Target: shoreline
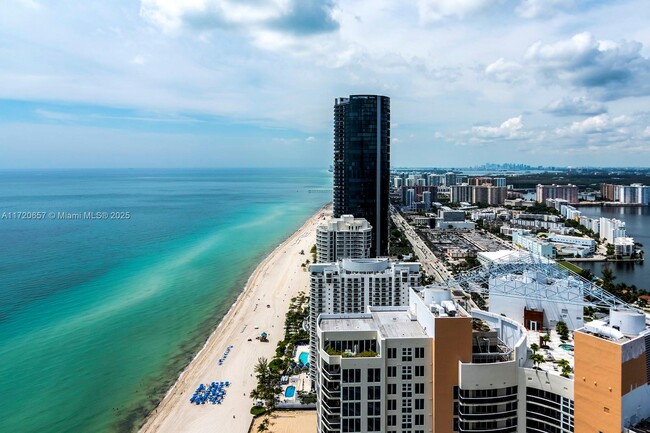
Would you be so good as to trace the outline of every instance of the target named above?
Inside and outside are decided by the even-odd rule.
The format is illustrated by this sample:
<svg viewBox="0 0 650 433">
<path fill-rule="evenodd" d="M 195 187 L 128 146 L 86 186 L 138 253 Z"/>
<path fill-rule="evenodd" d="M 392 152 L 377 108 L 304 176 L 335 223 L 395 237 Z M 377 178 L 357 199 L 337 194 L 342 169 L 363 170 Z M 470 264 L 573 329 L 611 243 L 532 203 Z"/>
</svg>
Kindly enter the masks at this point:
<svg viewBox="0 0 650 433">
<path fill-rule="evenodd" d="M 260 357 L 272 358 L 277 342 L 283 338 L 284 322 L 289 300 L 300 291 L 309 292 L 309 276 L 300 266 L 310 257 L 309 250 L 315 242 L 315 228 L 331 211 L 331 203 L 327 203 L 307 219 L 300 228 L 290 235 L 264 258 L 251 273 L 242 291 L 211 333 L 201 348 L 183 370 L 158 404 L 146 417 L 138 430 L 142 433 L 165 432 L 192 432 L 213 431 L 215 425 L 228 425 L 228 431 L 247 432 L 253 417 L 249 411 L 253 403 L 247 394 L 254 388 L 256 380 L 252 375 L 255 361 Z M 209 383 L 216 380 L 229 380 L 232 384 L 222 405 L 192 405 L 188 400 L 199 383 Z M 227 346 L 232 344 L 234 348 L 223 365 L 218 366 L 217 362 Z M 264 329 L 269 335 L 269 343 L 261 343 L 253 338 Z M 304 256 L 298 253 L 304 249 Z"/>
</svg>

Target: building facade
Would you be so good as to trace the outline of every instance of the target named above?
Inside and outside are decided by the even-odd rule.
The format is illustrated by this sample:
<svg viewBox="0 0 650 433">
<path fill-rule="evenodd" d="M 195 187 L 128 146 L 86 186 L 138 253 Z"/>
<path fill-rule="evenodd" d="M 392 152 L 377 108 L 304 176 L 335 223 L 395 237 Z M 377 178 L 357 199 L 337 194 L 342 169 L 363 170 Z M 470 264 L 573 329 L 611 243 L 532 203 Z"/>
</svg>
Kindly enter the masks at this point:
<svg viewBox="0 0 650 433">
<path fill-rule="evenodd" d="M 409 200 L 409 196 L 411 189 L 413 192 L 413 202 L 420 201 L 424 201 L 424 193 L 426 192 L 430 193 L 430 198 L 432 203 L 437 200 L 438 187 L 434 186 L 426 186 L 420 185 L 418 186 L 410 186 L 412 187 L 404 186 L 401 189 L 402 197 L 402 201 L 406 206 L 410 205 Z"/>
<path fill-rule="evenodd" d="M 473 198 L 472 193 L 473 187 L 469 185 L 454 185 L 450 187 L 450 202 L 455 203 L 468 202 L 472 202 Z"/>
<path fill-rule="evenodd" d="M 557 256 L 556 248 L 549 242 L 543 239 L 538 238 L 533 234 L 527 233 L 524 231 L 512 231 L 512 244 L 534 254 L 547 258 L 553 258 Z"/>
<path fill-rule="evenodd" d="M 321 314 L 356 313 L 365 311 L 367 306 L 399 306 L 408 304 L 408 290 L 412 287 L 420 287 L 420 263 L 410 263 L 392 262 L 387 259 L 376 259 L 344 259 L 335 263 L 319 264 L 310 265 L 310 366 L 315 367 L 316 341 L 316 318 Z M 312 368 L 312 378 L 314 378 L 314 369 Z"/>
<path fill-rule="evenodd" d="M 629 185 L 605 184 L 601 184 L 601 195 L 604 200 L 614 201 L 626 204 L 635 204 L 646 205 L 650 204 L 650 186 L 636 183 Z"/>
<path fill-rule="evenodd" d="M 577 186 L 569 184 L 567 185 L 543 185 L 539 184 L 536 188 L 536 200 L 540 203 L 546 203 L 546 199 L 560 199 L 567 200 L 568 203 L 573 204 L 578 203 L 578 190 Z"/>
<path fill-rule="evenodd" d="M 345 214 L 351 214 L 365 219 L 372 225 L 373 235 L 373 256 L 384 256 L 388 253 L 390 160 L 390 99 L 384 96 L 372 95 L 353 95 L 347 98 L 337 98 L 334 107 L 334 152 L 333 217 L 339 217 Z"/>
<path fill-rule="evenodd" d="M 570 330 L 570 345 L 553 329 L 543 324 L 555 321 L 546 317 L 547 310 L 524 303 L 517 306 L 516 320 L 503 313 L 464 309 L 461 298 L 454 297 L 448 289 L 426 288 L 418 292 L 410 290 L 408 307 L 369 307 L 364 313 L 323 315 L 318 318 L 316 337 L 318 352 L 318 432 L 449 433 L 455 432 L 506 433 L 616 433 L 647 432 L 641 425 L 650 418 L 650 332 L 643 313 L 626 307 L 610 309 L 609 316 Z M 548 298 L 544 307 L 561 313 L 564 300 Z"/>
<path fill-rule="evenodd" d="M 372 233 L 371 234 L 372 227 L 364 218 L 355 218 L 351 215 L 343 215 L 339 218 L 333 218 L 317 227 L 316 234 L 317 262 L 322 263 L 328 263 L 335 262 L 344 258 L 370 258 Z"/>
<path fill-rule="evenodd" d="M 617 219 L 613 219 L 601 217 L 599 227 L 599 236 L 601 240 L 607 240 L 608 243 L 613 243 L 616 238 L 622 237 L 626 237 L 626 233 L 625 222 Z"/>
</svg>

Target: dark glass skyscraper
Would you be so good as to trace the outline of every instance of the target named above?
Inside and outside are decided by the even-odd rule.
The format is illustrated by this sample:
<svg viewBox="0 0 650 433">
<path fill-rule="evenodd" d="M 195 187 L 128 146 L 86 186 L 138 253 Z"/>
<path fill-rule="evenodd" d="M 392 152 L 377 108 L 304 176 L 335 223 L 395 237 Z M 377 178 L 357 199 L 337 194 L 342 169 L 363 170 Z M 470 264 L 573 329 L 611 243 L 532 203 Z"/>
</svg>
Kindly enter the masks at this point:
<svg viewBox="0 0 650 433">
<path fill-rule="evenodd" d="M 334 165 L 333 210 L 335 218 L 347 213 L 364 218 L 369 221 L 373 228 L 373 243 L 372 252 L 374 256 L 383 256 L 388 254 L 389 215 L 390 147 L 390 98 L 385 96 L 371 95 L 352 95 L 348 98 L 337 98 L 334 107 Z"/>
</svg>

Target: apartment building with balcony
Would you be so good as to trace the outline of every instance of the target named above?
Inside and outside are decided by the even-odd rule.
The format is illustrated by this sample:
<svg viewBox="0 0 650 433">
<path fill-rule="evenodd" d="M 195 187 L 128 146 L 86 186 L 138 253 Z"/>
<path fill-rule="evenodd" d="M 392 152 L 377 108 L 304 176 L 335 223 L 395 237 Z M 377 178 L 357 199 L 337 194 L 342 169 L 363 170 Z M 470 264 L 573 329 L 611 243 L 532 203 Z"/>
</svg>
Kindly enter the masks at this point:
<svg viewBox="0 0 650 433">
<path fill-rule="evenodd" d="M 316 232 L 317 262 L 322 263 L 332 263 L 344 258 L 368 258 L 371 254 L 372 228 L 368 221 L 363 218 L 356 218 L 352 215 L 343 215 L 339 218 L 332 218 L 325 223 L 318 226 Z"/>
<path fill-rule="evenodd" d="M 371 306 L 361 313 L 319 315 L 316 326 L 316 344 L 318 352 L 318 433 L 356 432 L 413 433 L 434 432 L 527 433 L 646 432 L 643 426 L 650 418 L 650 329 L 645 315 L 547 259 L 539 259 L 536 264 L 509 263 L 501 257 L 487 263 L 480 280 L 469 278 L 462 281 L 465 288 L 489 286 L 490 311 L 467 308 L 467 296 L 457 288 L 430 287 L 409 291 L 409 306 L 389 307 Z M 583 320 L 583 307 L 588 305 L 609 311 L 609 315 L 590 322 Z M 566 320 L 570 336 L 557 332 L 554 325 Z M 526 253 L 518 252 L 512 255 L 516 260 L 525 259 Z M 517 300 L 514 306 L 508 304 L 508 298 Z"/>
<path fill-rule="evenodd" d="M 386 258 L 372 258 L 370 259 L 344 259 L 334 263 L 314 264 L 310 266 L 310 353 L 311 377 L 315 379 L 316 354 L 317 350 L 316 340 L 317 318 L 320 314 L 334 314 L 357 313 L 365 312 L 368 306 L 397 306 L 408 305 L 409 288 L 420 288 L 420 264 L 412 262 L 393 262 Z"/>
</svg>

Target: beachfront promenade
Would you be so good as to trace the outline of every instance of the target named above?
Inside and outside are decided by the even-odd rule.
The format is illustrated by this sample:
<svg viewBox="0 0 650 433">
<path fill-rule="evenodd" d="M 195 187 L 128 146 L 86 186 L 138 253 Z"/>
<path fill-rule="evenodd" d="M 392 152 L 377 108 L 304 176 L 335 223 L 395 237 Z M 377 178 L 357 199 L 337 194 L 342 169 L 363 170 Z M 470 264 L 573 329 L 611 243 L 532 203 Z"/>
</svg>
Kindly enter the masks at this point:
<svg viewBox="0 0 650 433">
<path fill-rule="evenodd" d="M 331 214 L 331 207 L 316 213 L 296 232 L 272 252 L 253 272 L 242 294 L 200 351 L 179 378 L 160 404 L 149 417 L 140 431 L 144 433 L 169 433 L 226 431 L 230 433 L 246 433 L 251 423 L 252 416 L 249 411 L 253 403 L 248 394 L 256 385 L 253 369 L 259 357 L 273 358 L 277 344 L 284 334 L 283 330 L 285 315 L 289 307 L 290 299 L 301 291 L 309 292 L 309 274 L 301 266 L 307 259 L 311 260 L 310 249 L 314 245 L 316 226 L 323 221 L 324 217 Z M 197 405 L 190 403 L 190 399 L 199 384 L 226 380 L 230 382 L 226 397 L 220 405 Z M 263 343 L 255 339 L 264 331 L 268 333 L 269 343 Z M 219 362 L 229 345 L 233 345 L 226 359 L 219 366 Z M 302 249 L 306 254 L 300 255 Z"/>
</svg>

